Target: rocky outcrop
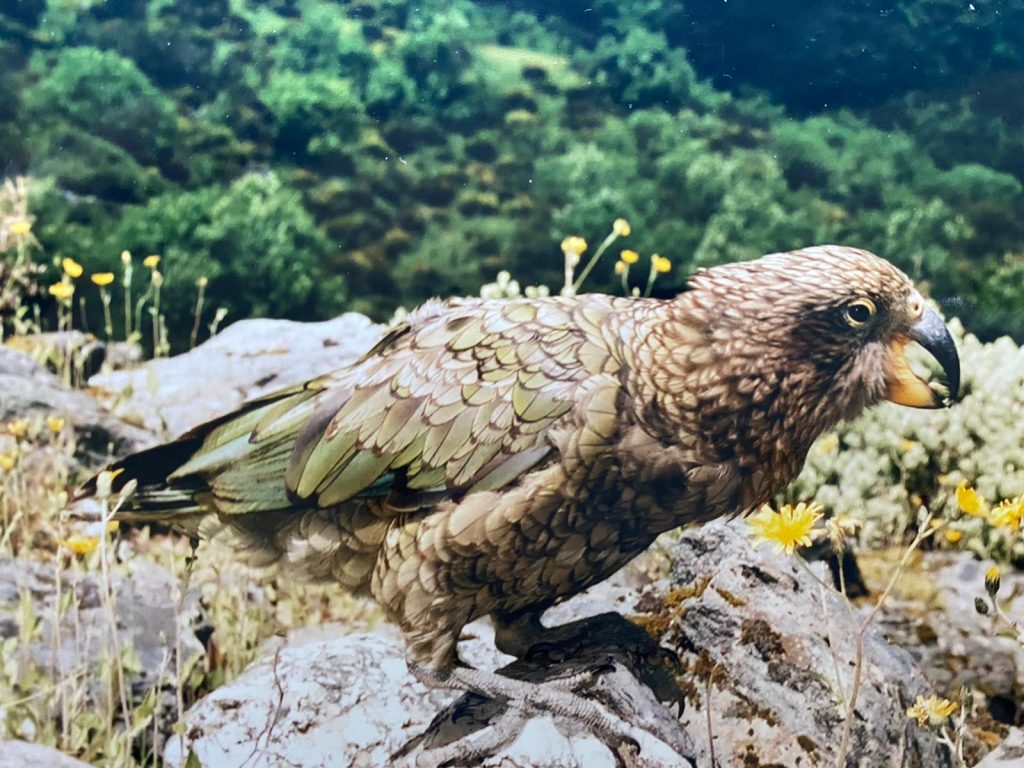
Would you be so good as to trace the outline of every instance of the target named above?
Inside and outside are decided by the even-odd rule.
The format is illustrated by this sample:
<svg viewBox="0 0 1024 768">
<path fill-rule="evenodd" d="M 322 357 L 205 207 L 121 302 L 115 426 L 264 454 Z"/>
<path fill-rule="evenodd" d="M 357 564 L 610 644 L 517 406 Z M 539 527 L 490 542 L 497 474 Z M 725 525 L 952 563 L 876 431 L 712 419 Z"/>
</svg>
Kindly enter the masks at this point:
<svg viewBox="0 0 1024 768">
<path fill-rule="evenodd" d="M 791 558 L 781 558 L 765 550 L 755 550 L 739 525 L 717 522 L 686 532 L 671 550 L 673 588 L 655 598 L 653 616 L 664 627 L 663 642 L 680 652 L 690 695 L 683 721 L 723 765 L 835 765 L 844 723 L 841 701 L 850 694 L 855 666 L 855 638 L 864 610 L 849 611 L 838 593 L 823 586 Z M 849 766 L 917 766 L 935 768 L 953 763 L 934 737 L 905 715 L 916 695 L 932 692 L 909 652 L 890 644 L 876 625 L 864 633 L 862 675 L 854 718 Z"/>
<path fill-rule="evenodd" d="M 636 614 L 680 657 L 686 708 L 681 720 L 692 739 L 695 765 L 710 766 L 712 753 L 720 765 L 833 765 L 844 725 L 830 646 L 835 652 L 844 690 L 851 684 L 854 630 L 860 617 L 793 562 L 753 548 L 738 527 L 717 523 L 686 533 L 672 549 L 672 581 L 638 588 L 602 586 L 551 611 L 548 623 L 559 623 L 604 609 Z M 432 722 L 439 709 L 451 704 L 458 694 L 424 688 L 407 670 L 399 640 L 370 633 L 279 649 L 253 666 L 235 682 L 211 694 L 188 713 L 184 742 L 171 744 L 166 754 L 169 765 L 181 765 L 191 749 L 205 766 L 241 764 L 271 768 L 295 765 L 389 765 L 390 756 L 417 734 L 427 731 L 426 745 L 452 742 L 453 730 L 479 747 L 488 726 L 480 727 L 480 701 L 469 697 Z M 889 644 L 876 628 L 865 633 L 862 680 L 854 724 L 849 766 L 943 766 L 953 764 L 934 736 L 906 716 L 905 708 L 930 687 L 908 653 Z M 653 734 L 649 717 L 637 716 L 639 753 L 625 757 L 582 722 L 533 712 L 520 727 L 517 738 L 460 765 L 523 766 L 688 765 Z M 472 625 L 459 649 L 462 657 L 479 668 L 495 668 L 504 662 L 491 645 L 486 625 Z M 410 764 L 431 764 L 437 753 L 424 752 L 422 745 L 409 756 Z M 620 684 L 609 675 L 604 685 Z"/>
<path fill-rule="evenodd" d="M 89 764 L 70 757 L 52 748 L 37 744 L 20 741 L 0 741 L 0 764 L 6 768 L 89 768 Z"/>
<path fill-rule="evenodd" d="M 0 347 L 0 423 L 16 418 L 43 418 L 54 416 L 65 419 L 74 429 L 76 438 L 76 458 L 87 466 L 100 466 L 112 456 L 123 455 L 151 443 L 154 439 L 152 433 L 127 423 L 111 414 L 86 393 L 71 388 L 60 378 L 26 354 L 7 347 Z"/>
</svg>

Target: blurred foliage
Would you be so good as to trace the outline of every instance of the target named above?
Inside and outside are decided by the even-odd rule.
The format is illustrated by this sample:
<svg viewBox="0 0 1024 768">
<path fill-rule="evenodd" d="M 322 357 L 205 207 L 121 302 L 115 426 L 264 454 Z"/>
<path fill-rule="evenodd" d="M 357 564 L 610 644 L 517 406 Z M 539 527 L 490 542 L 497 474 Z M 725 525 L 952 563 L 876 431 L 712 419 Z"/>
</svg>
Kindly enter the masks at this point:
<svg viewBox="0 0 1024 768">
<path fill-rule="evenodd" d="M 527 283 L 559 284 L 562 258 L 554 246 L 567 234 L 603 232 L 620 215 L 634 225 L 628 248 L 667 255 L 676 267 L 657 289 L 667 296 L 697 267 L 812 243 L 837 242 L 876 250 L 907 270 L 982 339 L 1009 333 L 1024 340 L 1024 178 L 1022 82 L 1024 0 L 971 7 L 948 0 L 866 5 L 637 0 L 525 5 L 465 0 L 215 0 L 118 0 L 114 2 L 39 0 L 0 7 L 0 149 L 9 171 L 50 179 L 33 198 L 34 231 L 49 259 L 76 258 L 92 270 L 114 266 L 122 250 L 165 255 L 167 324 L 188 313 L 196 279 L 209 277 L 207 304 L 230 308 L 229 320 L 253 313 L 312 318 L 350 307 L 381 319 L 430 295 L 473 292 L 504 269 Z M 597 289 L 616 289 L 609 263 L 590 279 Z"/>
</svg>

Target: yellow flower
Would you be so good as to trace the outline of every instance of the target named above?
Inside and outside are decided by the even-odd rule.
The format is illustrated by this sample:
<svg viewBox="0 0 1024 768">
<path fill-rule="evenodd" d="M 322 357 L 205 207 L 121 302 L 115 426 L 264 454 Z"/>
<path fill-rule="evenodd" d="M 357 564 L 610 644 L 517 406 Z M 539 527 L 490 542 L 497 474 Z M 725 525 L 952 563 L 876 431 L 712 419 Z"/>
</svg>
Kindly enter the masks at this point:
<svg viewBox="0 0 1024 768">
<path fill-rule="evenodd" d="M 100 542 L 99 537 L 95 536 L 74 535 L 63 541 L 65 547 L 76 554 L 82 555 L 86 555 L 92 552 L 98 547 Z"/>
<path fill-rule="evenodd" d="M 199 277 L 196 282 L 197 287 L 201 288 L 205 288 L 208 283 L 208 277 L 204 276 Z"/>
<path fill-rule="evenodd" d="M 115 275 L 110 272 L 106 272 L 102 273 L 96 273 L 90 276 L 91 281 L 96 285 L 101 287 L 109 285 L 114 281 Z"/>
<path fill-rule="evenodd" d="M 32 226 L 31 222 L 25 219 L 21 219 L 15 221 L 10 224 L 8 229 L 11 235 L 16 238 L 24 238 L 30 234 Z"/>
<path fill-rule="evenodd" d="M 623 218 L 618 218 L 613 223 L 613 231 L 617 236 L 626 237 L 631 234 L 631 227 L 628 221 Z"/>
<path fill-rule="evenodd" d="M 985 516 L 987 512 L 985 501 L 976 490 L 967 486 L 966 481 L 961 481 L 955 490 L 955 496 L 960 510 L 969 515 L 974 516 Z"/>
<path fill-rule="evenodd" d="M 13 469 L 17 463 L 17 453 L 10 453 L 0 454 L 0 470 L 9 471 Z"/>
<path fill-rule="evenodd" d="M 65 421 L 63 418 L 56 416 L 49 416 L 47 419 L 47 427 L 54 433 L 60 433 L 63 429 L 65 425 Z"/>
<path fill-rule="evenodd" d="M 144 266 L 151 269 L 155 269 L 159 265 L 161 258 L 159 255 L 153 254 L 154 255 L 149 255 L 144 258 L 143 263 Z"/>
<path fill-rule="evenodd" d="M 17 439 L 23 438 L 27 433 L 29 425 L 27 419 L 22 418 L 18 418 L 7 423 L 6 427 L 6 431 L 11 435 Z"/>
<path fill-rule="evenodd" d="M 777 512 L 767 505 L 763 505 L 759 511 L 749 519 L 748 526 L 758 545 L 765 543 L 773 544 L 778 553 L 791 555 L 798 546 L 809 546 L 812 542 L 812 530 L 815 524 L 822 516 L 822 507 L 816 503 L 807 504 L 802 502 L 794 506 L 784 504 Z"/>
<path fill-rule="evenodd" d="M 998 566 L 992 565 L 986 570 L 984 582 L 987 593 L 993 597 L 998 593 L 1001 582 L 1001 575 Z"/>
<path fill-rule="evenodd" d="M 49 286 L 48 290 L 49 294 L 61 301 L 69 300 L 74 294 L 75 290 L 73 284 L 62 281 Z"/>
<path fill-rule="evenodd" d="M 926 699 L 923 695 L 918 695 L 914 705 L 906 710 L 907 716 L 917 720 L 919 726 L 924 727 L 928 725 L 937 728 L 944 725 L 949 716 L 955 712 L 957 708 L 956 704 L 944 698 L 940 698 L 932 694 Z"/>
<path fill-rule="evenodd" d="M 130 251 L 126 250 L 123 250 L 120 255 L 120 258 L 123 265 L 127 265 L 131 262 L 132 258 Z"/>
<path fill-rule="evenodd" d="M 625 249 L 620 252 L 620 259 L 628 265 L 636 264 L 639 259 L 639 254 L 635 250 Z"/>
<path fill-rule="evenodd" d="M 574 254 L 578 256 L 585 252 L 588 246 L 584 238 L 577 236 L 568 236 L 562 242 L 561 247 L 564 252 Z"/>
<path fill-rule="evenodd" d="M 944 534 L 946 541 L 952 544 L 960 543 L 963 535 L 961 531 L 954 529 L 947 529 Z"/>
<path fill-rule="evenodd" d="M 671 263 L 669 259 L 656 254 L 652 255 L 652 264 L 655 272 L 660 273 L 666 273 L 670 271 L 671 267 Z"/>
<path fill-rule="evenodd" d="M 62 267 L 65 273 L 70 277 L 74 279 L 80 278 L 84 270 L 81 264 L 70 258 L 64 258 L 62 261 Z"/>
<path fill-rule="evenodd" d="M 993 510 L 989 513 L 989 520 L 992 525 L 1001 528 L 1009 529 L 1010 532 L 1014 532 L 1020 529 L 1022 519 L 1024 519 L 1024 494 L 1016 499 L 1003 501 Z"/>
<path fill-rule="evenodd" d="M 614 271 L 616 275 L 620 275 L 627 270 L 629 265 L 625 262 L 621 260 L 616 262 L 614 267 Z"/>
</svg>

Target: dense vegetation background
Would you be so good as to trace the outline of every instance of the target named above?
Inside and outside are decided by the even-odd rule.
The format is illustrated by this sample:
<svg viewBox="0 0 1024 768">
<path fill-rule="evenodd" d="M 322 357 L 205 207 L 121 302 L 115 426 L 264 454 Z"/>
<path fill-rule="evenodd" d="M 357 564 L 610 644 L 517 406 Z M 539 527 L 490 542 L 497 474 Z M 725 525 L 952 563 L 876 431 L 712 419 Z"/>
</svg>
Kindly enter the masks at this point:
<svg viewBox="0 0 1024 768">
<path fill-rule="evenodd" d="M 628 246 L 646 254 L 656 250 L 674 261 L 660 292 L 677 290 L 694 267 L 825 241 L 857 245 L 882 253 L 907 270 L 983 338 L 1009 333 L 1024 341 L 1024 0 L 909 0 L 903 3 L 604 0 L 528 3 L 451 0 L 13 0 L 0 5 L 0 153 L 5 171 L 46 179 L 33 198 L 34 231 L 48 260 L 70 256 L 96 272 L 116 267 L 121 251 L 162 254 L 168 327 L 188 332 L 198 277 L 208 277 L 207 305 L 228 307 L 230 320 L 258 313 L 306 319 L 352 308 L 380 318 L 431 295 L 474 292 L 503 268 L 525 283 L 559 284 L 562 264 L 556 244 L 568 233 L 600 238 L 620 215 L 633 224 Z M 614 289 L 609 261 L 593 286 Z"/>
</svg>

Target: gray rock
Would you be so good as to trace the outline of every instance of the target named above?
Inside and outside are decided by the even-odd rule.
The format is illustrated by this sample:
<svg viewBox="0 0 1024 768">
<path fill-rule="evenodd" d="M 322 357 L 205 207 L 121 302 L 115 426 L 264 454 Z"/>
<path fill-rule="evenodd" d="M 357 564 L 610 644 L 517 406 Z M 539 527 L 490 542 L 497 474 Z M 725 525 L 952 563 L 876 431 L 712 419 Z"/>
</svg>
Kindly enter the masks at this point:
<svg viewBox="0 0 1024 768">
<path fill-rule="evenodd" d="M 977 764 L 974 768 L 1019 768 L 1024 765 L 1024 730 L 1014 727 L 1003 742 Z"/>
<path fill-rule="evenodd" d="M 836 682 L 836 666 L 846 692 L 852 683 L 855 636 L 863 611 L 850 616 L 839 594 L 823 587 L 791 558 L 778 557 L 766 549 L 756 549 L 738 524 L 718 521 L 684 533 L 671 552 L 675 589 L 661 596 L 654 616 L 669 621 L 663 642 L 679 651 L 690 685 L 684 722 L 700 747 L 713 750 L 722 765 L 835 765 L 844 722 Z M 876 625 L 864 635 L 862 678 L 847 766 L 936 768 L 952 764 L 946 751 L 929 732 L 917 727 L 904 713 L 917 694 L 930 693 L 928 682 L 915 667 L 910 653 L 889 644 Z"/>
<path fill-rule="evenodd" d="M 89 764 L 70 757 L 50 747 L 21 741 L 0 741 L 0 765 L 4 768 L 90 768 Z"/>
<path fill-rule="evenodd" d="M 189 352 L 173 357 L 152 360 L 135 369 L 100 374 L 89 379 L 91 386 L 105 393 L 104 397 L 119 416 L 156 432 L 177 435 L 196 425 L 237 407 L 248 399 L 313 378 L 353 362 L 379 339 L 382 328 L 361 314 L 349 313 L 329 321 L 313 323 L 265 319 L 251 319 L 238 322 Z"/>
<path fill-rule="evenodd" d="M 20 559 L 0 558 L 0 640 L 17 634 L 19 605 L 23 592 L 30 596 L 35 616 L 43 620 L 38 639 L 19 648 L 22 658 L 39 666 L 55 679 L 66 679 L 86 668 L 97 666 L 104 656 L 111 654 L 113 633 L 103 603 L 102 582 L 98 574 L 61 571 L 59 587 L 53 564 Z M 196 594 L 187 593 L 179 611 L 173 596 L 179 587 L 178 580 L 170 571 L 148 560 L 137 558 L 128 563 L 127 574 L 113 578 L 117 638 L 121 645 L 133 647 L 139 662 L 137 674 L 130 680 L 132 693 L 138 701 L 155 685 L 173 688 L 175 642 L 180 642 L 183 655 L 182 668 L 188 668 L 188 661 L 205 652 L 191 628 L 191 622 L 200 613 Z M 59 622 L 55 621 L 60 595 L 75 594 L 74 606 L 63 612 Z"/>
<path fill-rule="evenodd" d="M 81 381 L 104 370 L 119 369 L 140 362 L 143 357 L 143 350 L 137 343 L 118 341 L 103 341 L 91 334 L 76 330 L 68 331 L 48 332 L 14 336 L 4 342 L 7 347 L 26 354 L 52 371 L 59 374 L 70 357 L 70 364 Z"/>
<path fill-rule="evenodd" d="M 6 347 L 0 347 L 0 422 L 17 417 L 43 417 L 54 415 L 64 418 L 73 426 L 76 434 L 76 458 L 86 466 L 95 467 L 105 464 L 112 455 L 122 455 L 146 446 L 155 440 L 151 433 L 125 422 L 109 413 L 87 394 L 70 388 L 62 380 L 25 354 Z"/>
<path fill-rule="evenodd" d="M 427 690 L 407 673 L 400 641 L 375 634 L 364 634 L 280 649 L 249 667 L 238 679 L 208 695 L 188 712 L 184 740 L 169 741 L 164 757 L 168 766 L 183 766 L 191 748 L 204 766 L 246 765 L 250 768 L 341 765 L 356 766 L 387 766 L 391 753 L 426 726 L 435 712 L 458 695 L 453 692 Z"/>
</svg>

